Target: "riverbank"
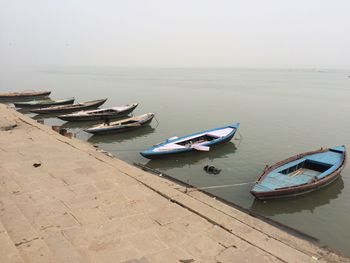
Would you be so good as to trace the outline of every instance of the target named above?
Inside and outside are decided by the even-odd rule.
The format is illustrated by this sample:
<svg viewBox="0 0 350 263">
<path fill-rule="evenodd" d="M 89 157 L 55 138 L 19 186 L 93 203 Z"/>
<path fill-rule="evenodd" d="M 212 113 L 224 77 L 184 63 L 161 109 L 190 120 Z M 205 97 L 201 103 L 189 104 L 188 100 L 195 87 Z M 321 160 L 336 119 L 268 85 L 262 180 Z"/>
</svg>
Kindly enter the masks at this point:
<svg viewBox="0 0 350 263">
<path fill-rule="evenodd" d="M 74 139 L 63 137 L 51 129 L 1 104 L 0 109 L 0 156 L 1 160 L 0 195 L 0 244 L 3 252 L 0 256 L 0 262 L 174 262 L 326 262 L 349 262 L 348 258 L 322 248 L 311 242 L 292 235 L 197 191 L 186 191 L 186 188 L 168 180 L 143 171 L 111 156 L 106 155 L 87 143 Z"/>
</svg>

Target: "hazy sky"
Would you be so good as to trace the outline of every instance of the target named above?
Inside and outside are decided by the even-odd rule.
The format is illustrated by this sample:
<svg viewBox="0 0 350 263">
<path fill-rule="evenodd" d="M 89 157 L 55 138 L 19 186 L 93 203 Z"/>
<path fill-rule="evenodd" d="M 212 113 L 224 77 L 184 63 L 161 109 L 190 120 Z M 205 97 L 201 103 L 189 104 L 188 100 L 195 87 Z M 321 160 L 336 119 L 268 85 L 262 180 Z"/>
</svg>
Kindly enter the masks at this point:
<svg viewBox="0 0 350 263">
<path fill-rule="evenodd" d="M 344 0 L 142 0 L 0 0 L 0 65 L 24 66 L 28 65 L 43 66 L 82 66 L 171 67 L 218 67 L 251 68 L 350 68 L 350 0 Z"/>
</svg>

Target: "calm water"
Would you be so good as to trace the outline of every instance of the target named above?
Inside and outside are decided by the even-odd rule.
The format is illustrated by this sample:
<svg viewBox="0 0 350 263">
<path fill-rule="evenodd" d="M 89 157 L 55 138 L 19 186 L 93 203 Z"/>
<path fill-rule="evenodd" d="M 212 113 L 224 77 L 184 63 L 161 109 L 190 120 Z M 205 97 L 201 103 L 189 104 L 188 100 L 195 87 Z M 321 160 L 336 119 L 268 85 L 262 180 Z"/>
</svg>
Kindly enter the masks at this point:
<svg viewBox="0 0 350 263">
<path fill-rule="evenodd" d="M 74 96 L 80 101 L 109 97 L 106 106 L 115 106 L 138 101 L 140 106 L 135 110 L 135 115 L 155 111 L 158 122 L 154 120 L 150 127 L 125 134 L 97 137 L 93 137 L 81 131 L 84 125 L 63 125 L 77 133 L 77 137 L 91 142 L 130 163 L 139 162 L 160 170 L 174 177 L 199 187 L 253 182 L 262 171 L 266 164 L 270 164 L 300 152 L 331 146 L 344 144 L 350 149 L 350 84 L 349 71 L 295 71 L 273 70 L 185 69 L 129 69 L 107 68 L 53 68 L 49 69 L 1 69 L 0 91 L 35 89 L 48 89 L 53 91 L 51 98 L 61 98 Z M 249 192 L 251 184 L 207 190 L 211 193 L 318 238 L 320 242 L 350 255 L 350 201 L 350 166 L 342 172 L 342 178 L 323 190 L 298 198 L 259 202 L 255 201 Z M 237 122 L 241 123 L 240 133 L 229 143 L 206 153 L 198 153 L 155 161 L 149 161 L 141 157 L 138 152 L 167 138 L 186 134 Z M 215 165 L 223 171 L 218 175 L 207 175 L 202 168 L 207 164 Z M 45 119 L 46 124 L 64 124 L 56 119 Z"/>
</svg>

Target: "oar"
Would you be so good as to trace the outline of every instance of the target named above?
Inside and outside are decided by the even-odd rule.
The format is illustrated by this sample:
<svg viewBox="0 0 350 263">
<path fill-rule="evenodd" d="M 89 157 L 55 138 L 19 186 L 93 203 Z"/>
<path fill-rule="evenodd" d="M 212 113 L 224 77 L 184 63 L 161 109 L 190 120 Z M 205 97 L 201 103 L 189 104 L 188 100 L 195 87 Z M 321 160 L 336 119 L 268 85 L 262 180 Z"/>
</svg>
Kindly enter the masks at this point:
<svg viewBox="0 0 350 263">
<path fill-rule="evenodd" d="M 208 151 L 211 149 L 209 148 L 211 147 L 202 145 L 194 144 L 190 146 L 192 147 L 190 148 L 192 148 L 198 151 Z"/>
</svg>

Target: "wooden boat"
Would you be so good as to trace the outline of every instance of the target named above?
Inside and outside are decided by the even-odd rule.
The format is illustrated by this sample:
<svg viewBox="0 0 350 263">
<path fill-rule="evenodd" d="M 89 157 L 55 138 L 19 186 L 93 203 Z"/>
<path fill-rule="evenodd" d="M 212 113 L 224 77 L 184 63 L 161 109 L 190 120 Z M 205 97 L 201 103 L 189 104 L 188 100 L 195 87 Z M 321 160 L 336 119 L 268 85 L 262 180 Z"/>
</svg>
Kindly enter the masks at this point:
<svg viewBox="0 0 350 263">
<path fill-rule="evenodd" d="M 231 125 L 204 131 L 181 137 L 180 138 L 176 137 L 171 138 L 146 150 L 141 152 L 140 154 L 145 157 L 150 159 L 160 157 L 166 156 L 193 151 L 209 151 L 211 146 L 214 146 L 231 140 L 241 124 L 237 123 Z"/>
<path fill-rule="evenodd" d="M 95 135 L 109 134 L 114 133 L 124 132 L 135 129 L 143 127 L 149 124 L 152 120 L 155 114 L 153 113 L 149 113 L 133 117 L 118 121 L 97 125 L 91 128 L 85 130 L 86 132 L 91 133 Z"/>
<path fill-rule="evenodd" d="M 337 147 L 317 150 L 296 155 L 266 168 L 262 175 L 258 179 L 251 192 L 257 199 L 265 199 L 282 197 L 299 195 L 314 191 L 318 189 L 326 186 L 334 181 L 339 177 L 341 172 L 345 165 L 346 159 L 346 151 L 345 146 L 339 146 Z"/>
<path fill-rule="evenodd" d="M 138 103 L 133 103 L 135 104 L 130 104 L 118 107 L 109 108 L 103 109 L 90 110 L 86 111 L 81 111 L 74 113 L 56 116 L 60 119 L 67 121 L 83 121 L 104 120 L 116 118 L 117 118 L 128 115 L 130 113 L 138 106 Z"/>
<path fill-rule="evenodd" d="M 4 93 L 0 93 L 0 99 L 12 99 L 10 100 L 17 99 L 24 99 L 33 98 L 44 97 L 48 97 L 51 93 L 51 91 L 25 91 L 21 92 L 16 92 Z"/>
<path fill-rule="evenodd" d="M 73 98 L 66 98 L 68 99 L 50 100 L 36 100 L 25 102 L 16 102 L 12 103 L 14 104 L 16 108 L 39 108 L 52 106 L 65 105 L 73 104 L 75 99 Z"/>
<path fill-rule="evenodd" d="M 88 109 L 93 109 L 97 108 L 106 102 L 107 99 L 100 99 L 102 100 L 97 100 L 85 102 L 77 104 L 69 105 L 53 106 L 47 107 L 31 110 L 31 112 L 41 114 L 55 114 L 60 113 L 58 114 L 65 113 L 69 113 L 83 110 Z"/>
</svg>

